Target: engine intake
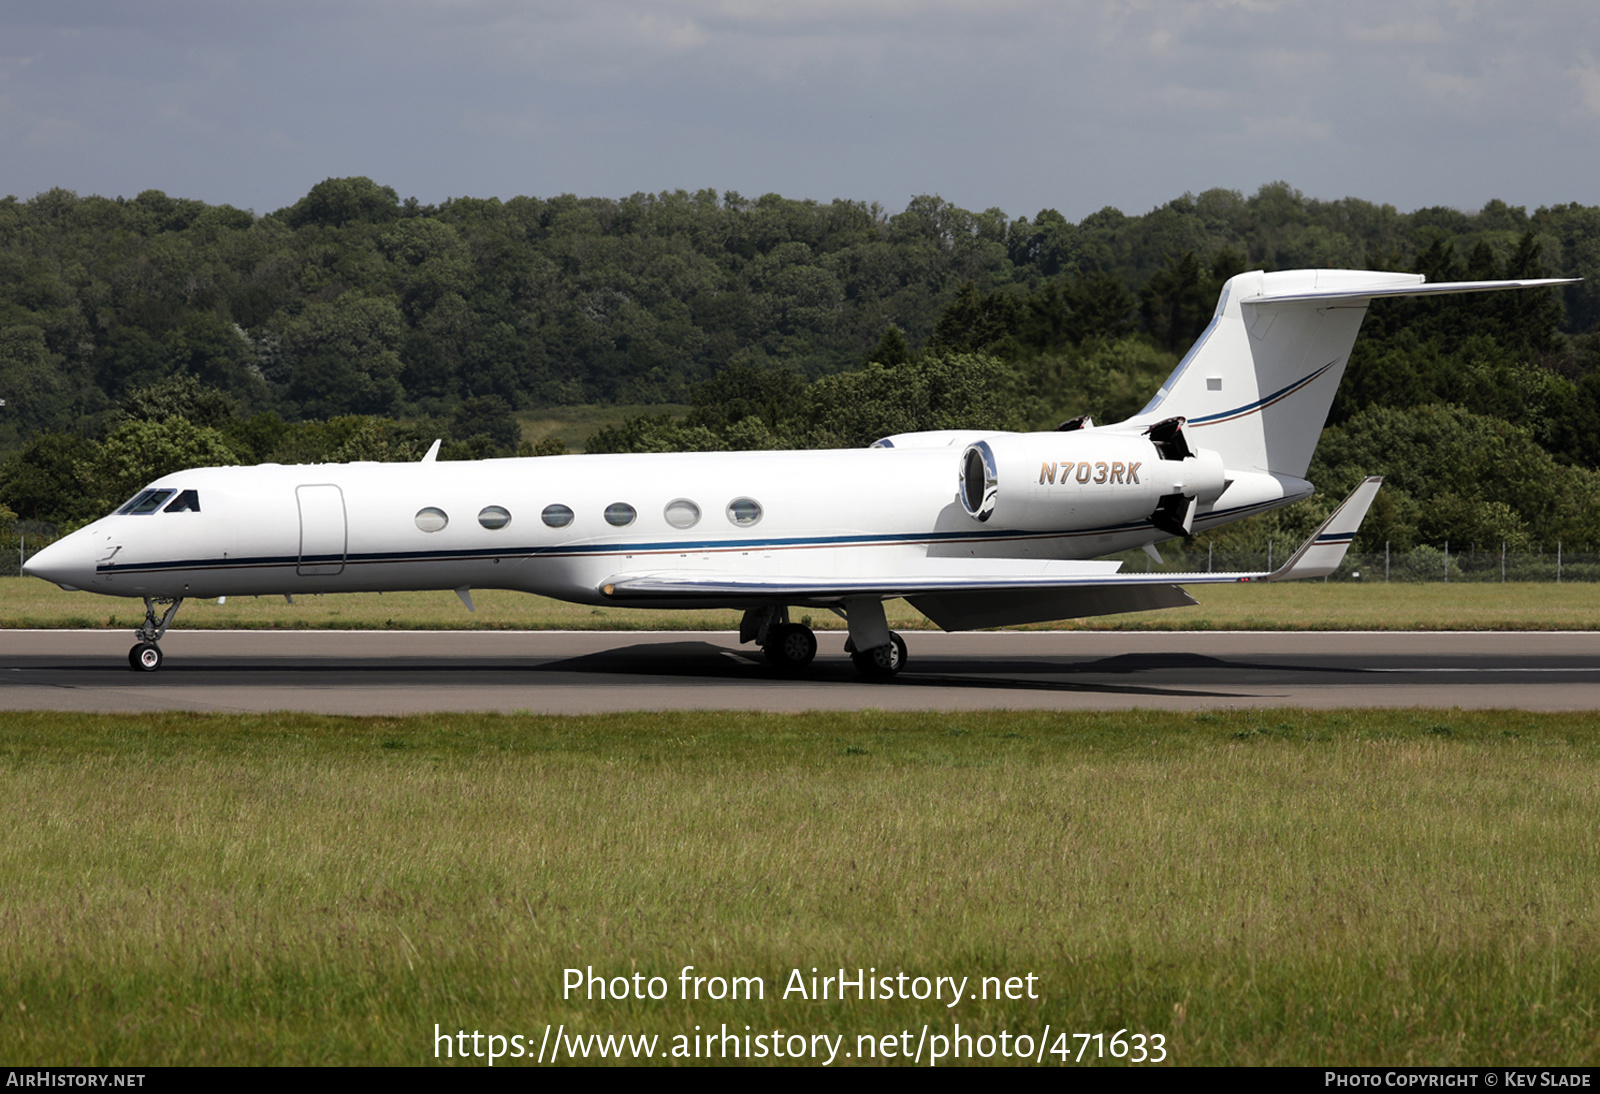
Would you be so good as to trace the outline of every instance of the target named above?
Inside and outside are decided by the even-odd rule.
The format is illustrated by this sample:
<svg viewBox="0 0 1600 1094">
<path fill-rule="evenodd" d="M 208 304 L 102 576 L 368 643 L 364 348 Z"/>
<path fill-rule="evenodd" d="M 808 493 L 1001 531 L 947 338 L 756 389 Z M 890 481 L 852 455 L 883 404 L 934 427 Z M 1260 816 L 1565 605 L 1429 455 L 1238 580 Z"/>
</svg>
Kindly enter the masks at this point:
<svg viewBox="0 0 1600 1094">
<path fill-rule="evenodd" d="M 968 447 L 963 456 L 962 484 L 960 493 L 962 502 L 968 515 L 981 522 L 987 522 L 995 509 L 998 493 L 998 472 L 993 450 L 987 442 L 978 441 Z"/>
</svg>

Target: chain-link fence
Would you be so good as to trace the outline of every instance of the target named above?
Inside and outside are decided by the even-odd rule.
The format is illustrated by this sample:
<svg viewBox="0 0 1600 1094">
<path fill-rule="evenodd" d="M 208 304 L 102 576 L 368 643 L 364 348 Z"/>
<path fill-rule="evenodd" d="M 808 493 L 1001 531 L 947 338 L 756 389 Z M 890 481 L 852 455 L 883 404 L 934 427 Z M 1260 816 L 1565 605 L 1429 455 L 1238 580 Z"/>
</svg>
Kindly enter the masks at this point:
<svg viewBox="0 0 1600 1094">
<path fill-rule="evenodd" d="M 0 577 L 21 575 L 23 562 L 34 555 L 59 538 L 59 531 L 56 526 L 45 522 L 26 520 L 17 520 L 6 530 L 0 533 Z"/>
<path fill-rule="evenodd" d="M 1600 582 L 1600 553 L 1587 544 L 1580 550 L 1569 550 L 1560 543 L 1545 552 L 1510 551 L 1500 544 L 1490 548 L 1473 544 L 1463 551 L 1449 545 L 1419 546 L 1403 551 L 1390 549 L 1368 552 L 1347 551 L 1343 563 L 1326 581 L 1399 582 Z M 1271 543 L 1260 551 L 1214 550 L 1205 546 L 1180 547 L 1163 543 L 1159 549 L 1166 564 L 1158 565 L 1140 550 L 1108 556 L 1124 560 L 1123 572 L 1150 571 L 1182 572 L 1269 571 L 1283 564 L 1299 542 L 1285 544 Z"/>
</svg>

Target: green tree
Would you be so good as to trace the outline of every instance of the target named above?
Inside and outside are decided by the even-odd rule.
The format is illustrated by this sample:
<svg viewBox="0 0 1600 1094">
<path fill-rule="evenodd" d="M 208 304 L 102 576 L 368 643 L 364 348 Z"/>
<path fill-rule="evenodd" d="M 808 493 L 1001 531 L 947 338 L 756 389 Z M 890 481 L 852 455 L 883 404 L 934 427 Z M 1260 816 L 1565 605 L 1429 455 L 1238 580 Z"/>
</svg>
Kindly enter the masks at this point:
<svg viewBox="0 0 1600 1094">
<path fill-rule="evenodd" d="M 478 446 L 495 455 L 514 456 L 521 441 L 521 428 L 506 402 L 496 395 L 470 397 L 464 401 L 451 420 L 451 434 L 457 441 L 470 442 L 475 438 L 484 437 L 486 442 Z"/>
<path fill-rule="evenodd" d="M 402 212 L 396 191 L 390 187 L 378 185 L 367 177 L 329 178 L 315 185 L 299 202 L 278 214 L 294 229 L 312 225 L 328 228 L 341 228 L 354 223 L 383 223 L 397 219 Z"/>
<path fill-rule="evenodd" d="M 886 328 L 876 348 L 869 354 L 864 363 L 872 362 L 891 367 L 909 362 L 914 355 L 903 333 L 898 326 L 891 324 Z"/>
<path fill-rule="evenodd" d="M 1027 300 L 1018 335 L 1021 342 L 1036 351 L 1046 351 L 1079 344 L 1091 339 L 1118 339 L 1132 330 L 1135 304 L 1132 294 L 1113 276 L 1102 272 L 1048 281 Z"/>
<path fill-rule="evenodd" d="M 543 438 L 536 442 L 523 442 L 519 446 L 517 455 L 525 457 L 538 457 L 563 455 L 568 453 L 568 446 L 559 436 L 551 435 Z"/>
<path fill-rule="evenodd" d="M 74 525 L 101 515 L 105 507 L 105 491 L 96 480 L 94 470 L 99 461 L 99 444 L 75 433 L 44 432 L 36 435 L 21 449 L 8 456 L 0 466 L 0 501 L 24 518 L 62 525 Z"/>
<path fill-rule="evenodd" d="M 110 429 L 99 447 L 94 476 L 102 490 L 103 509 L 162 475 L 187 468 L 235 465 L 240 461 L 221 432 L 210 427 L 196 425 L 181 416 L 160 420 L 127 419 Z"/>
<path fill-rule="evenodd" d="M 1019 294 L 1004 291 L 981 292 L 973 281 L 966 281 L 942 311 L 927 345 L 930 350 L 962 354 L 997 352 L 1005 357 L 1016 353 L 1016 336 L 1026 311 L 1026 300 Z"/>
<path fill-rule="evenodd" d="M 237 402 L 225 393 L 202 383 L 193 375 L 177 374 L 129 392 L 121 400 L 120 409 L 127 417 L 138 420 L 159 421 L 181 417 L 196 425 L 221 429 L 238 417 L 239 409 Z"/>
<path fill-rule="evenodd" d="M 1011 234 L 1011 259 L 1017 266 L 1031 266 L 1045 278 L 1078 272 L 1083 256 L 1084 246 L 1078 227 L 1070 223 L 1056 210 L 1047 208 L 1039 212 L 1031 226 L 1025 218 L 1020 219 Z"/>
<path fill-rule="evenodd" d="M 1242 255 L 1225 247 L 1206 265 L 1193 251 L 1185 251 L 1155 273 L 1140 291 L 1140 313 L 1150 334 L 1169 351 L 1177 351 L 1191 345 L 1205 329 L 1214 313 L 1220 291 L 1227 279 L 1242 271 L 1246 263 Z"/>
<path fill-rule="evenodd" d="M 244 463 L 258 463 L 270 461 L 294 428 L 272 412 L 265 412 L 246 418 L 231 420 L 220 427 L 228 445 Z M 214 424 L 203 422 L 199 424 Z"/>
<path fill-rule="evenodd" d="M 1134 415 L 1147 403 L 1177 364 L 1177 357 L 1154 346 L 1144 337 L 1134 336 L 1111 341 L 1093 340 L 1061 352 L 1044 354 L 1018 367 L 1026 390 L 1036 395 L 1044 413 L 1032 413 L 1029 420 L 1035 428 L 1050 428 L 1067 419 L 1088 413 L 1099 424 L 1118 422 Z"/>
<path fill-rule="evenodd" d="M 13 438 L 21 438 L 61 422 L 71 399 L 70 385 L 63 373 L 63 357 L 49 350 L 44 331 L 37 327 L 20 325 L 0 328 L 0 397 L 6 401 L 2 420 Z"/>
<path fill-rule="evenodd" d="M 929 350 L 913 361 L 890 367 L 872 363 L 857 371 L 822 377 L 811 386 L 806 447 L 860 447 L 890 434 L 941 429 L 1014 429 L 1024 427 L 1030 407 L 1016 395 L 1015 375 L 995 356 Z"/>
<path fill-rule="evenodd" d="M 629 418 L 616 425 L 604 427 L 590 436 L 584 445 L 587 453 L 634 453 L 690 451 L 720 451 L 728 449 L 725 440 L 703 426 L 687 426 L 668 415 L 643 415 Z"/>
<path fill-rule="evenodd" d="M 239 329 L 210 312 L 196 312 L 190 314 L 163 339 L 164 370 L 169 374 L 184 374 L 192 376 L 212 387 L 228 391 L 249 399 L 259 399 L 265 395 L 265 385 L 254 368 L 254 349 Z"/>
<path fill-rule="evenodd" d="M 287 394 L 308 417 L 331 417 L 346 413 L 392 413 L 405 395 L 398 378 L 403 368 L 398 349 L 405 330 L 405 321 L 394 302 L 388 298 L 349 293 L 330 303 L 312 303 L 299 318 L 286 325 L 285 340 L 298 358 Z"/>
<path fill-rule="evenodd" d="M 686 421 L 689 426 L 703 426 L 715 432 L 723 432 L 750 416 L 764 424 L 769 431 L 777 430 L 780 423 L 801 416 L 806 408 L 805 382 L 795 372 L 786 368 L 759 368 L 743 365 L 732 365 L 694 388 L 691 398 L 693 407 Z"/>
<path fill-rule="evenodd" d="M 1432 539 L 1466 543 L 1524 536 L 1528 542 L 1551 546 L 1557 542 L 1600 542 L 1600 472 L 1560 464 L 1537 444 L 1528 430 L 1453 406 L 1429 405 L 1408 409 L 1373 407 L 1362 411 L 1341 426 L 1325 430 L 1308 475 L 1325 493 L 1317 501 L 1329 507 L 1366 474 L 1384 474 L 1383 493 L 1395 495 L 1409 518 L 1408 525 L 1362 531 L 1366 550 L 1388 538 L 1397 547 Z"/>
<path fill-rule="evenodd" d="M 328 423 L 331 428 L 326 440 L 334 442 L 326 457 L 329 462 L 373 461 L 378 462 L 411 462 L 421 457 L 415 440 L 401 435 L 393 422 L 383 418 L 357 415 L 344 417 Z"/>
</svg>

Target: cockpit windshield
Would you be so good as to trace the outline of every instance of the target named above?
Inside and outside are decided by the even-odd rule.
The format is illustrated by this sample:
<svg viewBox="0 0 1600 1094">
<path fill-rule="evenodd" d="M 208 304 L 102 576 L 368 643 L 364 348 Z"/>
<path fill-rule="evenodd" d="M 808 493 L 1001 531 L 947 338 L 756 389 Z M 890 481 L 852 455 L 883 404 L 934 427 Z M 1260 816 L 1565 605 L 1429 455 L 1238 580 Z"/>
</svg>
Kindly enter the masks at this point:
<svg viewBox="0 0 1600 1094">
<path fill-rule="evenodd" d="M 154 512 L 175 493 L 171 489 L 153 489 L 144 491 L 137 495 L 117 511 L 118 515 L 146 515 Z"/>
<path fill-rule="evenodd" d="M 166 513 L 199 512 L 201 507 L 196 490 L 149 489 L 141 492 L 116 511 L 117 515 L 149 515 L 159 510 Z"/>
</svg>

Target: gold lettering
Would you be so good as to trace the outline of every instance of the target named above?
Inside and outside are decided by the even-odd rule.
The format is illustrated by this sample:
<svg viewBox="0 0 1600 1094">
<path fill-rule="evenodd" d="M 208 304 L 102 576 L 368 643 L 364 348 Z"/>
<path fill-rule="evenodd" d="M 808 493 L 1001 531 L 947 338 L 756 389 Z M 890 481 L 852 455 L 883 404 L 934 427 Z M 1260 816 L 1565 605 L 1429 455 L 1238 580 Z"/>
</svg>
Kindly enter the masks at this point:
<svg viewBox="0 0 1600 1094">
<path fill-rule="evenodd" d="M 1108 467 L 1106 463 L 1098 461 L 1095 465 L 1096 475 L 1093 481 L 1097 484 L 1102 484 L 1106 482 L 1108 477 Z"/>
<path fill-rule="evenodd" d="M 1123 483 L 1123 477 L 1125 466 L 1121 461 L 1113 462 L 1111 466 L 1111 482 L 1119 484 Z"/>
<path fill-rule="evenodd" d="M 1047 481 L 1051 484 L 1055 483 L 1057 464 L 1048 462 L 1042 462 L 1039 480 L 1039 484 L 1044 485 Z"/>
<path fill-rule="evenodd" d="M 1077 463 L 1077 469 L 1076 478 L 1078 483 L 1082 484 L 1090 481 L 1091 470 L 1091 465 L 1086 462 Z"/>
<path fill-rule="evenodd" d="M 1142 463 L 1138 462 L 1129 462 L 1127 469 L 1127 478 L 1129 484 L 1141 484 L 1137 472 Z"/>
</svg>

